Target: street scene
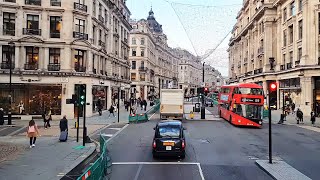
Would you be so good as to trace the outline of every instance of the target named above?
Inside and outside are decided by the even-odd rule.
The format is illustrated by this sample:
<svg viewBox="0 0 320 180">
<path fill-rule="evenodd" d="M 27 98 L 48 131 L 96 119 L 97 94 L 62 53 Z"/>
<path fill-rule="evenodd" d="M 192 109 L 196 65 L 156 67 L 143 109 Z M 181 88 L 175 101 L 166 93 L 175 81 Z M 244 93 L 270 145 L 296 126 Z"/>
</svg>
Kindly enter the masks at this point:
<svg viewBox="0 0 320 180">
<path fill-rule="evenodd" d="M 308 0 L 105 0 L 1 0 L 0 8 L 0 179 L 7 180 L 161 180 L 319 180 L 320 155 L 320 1 Z"/>
</svg>

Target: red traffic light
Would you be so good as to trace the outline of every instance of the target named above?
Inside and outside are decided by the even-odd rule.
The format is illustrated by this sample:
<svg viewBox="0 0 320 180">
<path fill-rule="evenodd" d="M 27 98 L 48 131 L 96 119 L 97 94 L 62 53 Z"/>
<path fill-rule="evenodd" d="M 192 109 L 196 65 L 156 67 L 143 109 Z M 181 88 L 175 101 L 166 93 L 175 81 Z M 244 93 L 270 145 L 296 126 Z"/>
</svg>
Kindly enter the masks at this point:
<svg viewBox="0 0 320 180">
<path fill-rule="evenodd" d="M 204 88 L 204 91 L 207 92 L 209 90 L 206 86 L 206 88 Z"/>
<path fill-rule="evenodd" d="M 277 89 L 277 83 L 275 82 L 271 82 L 273 83 L 270 83 L 269 87 L 270 91 L 276 91 Z"/>
</svg>

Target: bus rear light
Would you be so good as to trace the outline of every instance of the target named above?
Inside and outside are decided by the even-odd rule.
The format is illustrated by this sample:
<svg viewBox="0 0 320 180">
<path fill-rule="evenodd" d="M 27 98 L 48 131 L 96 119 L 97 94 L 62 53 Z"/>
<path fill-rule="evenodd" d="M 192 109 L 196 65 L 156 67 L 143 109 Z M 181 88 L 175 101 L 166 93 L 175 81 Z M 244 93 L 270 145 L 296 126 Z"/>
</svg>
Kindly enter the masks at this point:
<svg viewBox="0 0 320 180">
<path fill-rule="evenodd" d="M 262 123 L 262 121 L 259 121 L 260 126 Z"/>
<path fill-rule="evenodd" d="M 156 147 L 156 143 L 157 142 L 153 141 L 153 146 L 154 150 Z"/>
<path fill-rule="evenodd" d="M 242 120 L 238 120 L 239 124 L 241 121 Z"/>
</svg>

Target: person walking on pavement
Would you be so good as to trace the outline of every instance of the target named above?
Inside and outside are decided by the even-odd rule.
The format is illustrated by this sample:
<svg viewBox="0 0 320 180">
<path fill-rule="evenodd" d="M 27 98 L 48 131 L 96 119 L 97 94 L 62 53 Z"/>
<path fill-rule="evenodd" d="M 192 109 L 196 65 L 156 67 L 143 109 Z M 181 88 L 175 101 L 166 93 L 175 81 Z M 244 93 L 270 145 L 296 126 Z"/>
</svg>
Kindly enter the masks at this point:
<svg viewBox="0 0 320 180">
<path fill-rule="evenodd" d="M 99 114 L 99 116 L 102 116 L 102 110 L 103 106 L 102 103 L 101 98 L 100 96 L 97 102 L 97 106 Z"/>
<path fill-rule="evenodd" d="M 45 106 L 42 111 L 42 116 L 44 124 L 44 128 L 46 128 L 46 111 Z"/>
<path fill-rule="evenodd" d="M 116 117 L 114 113 L 114 109 L 115 110 L 113 105 L 111 105 L 109 109 L 109 114 L 108 118 L 110 118 L 111 112 L 115 118 Z"/>
<path fill-rule="evenodd" d="M 59 124 L 60 130 L 60 132 L 62 132 L 66 131 L 68 135 L 68 122 L 65 114 L 62 119 L 61 119 Z M 66 141 L 68 136 L 67 134 L 65 141 Z"/>
<path fill-rule="evenodd" d="M 298 108 L 296 113 L 297 119 L 297 124 L 301 123 L 299 122 L 303 123 L 303 112 L 299 109 L 301 108 Z"/>
<path fill-rule="evenodd" d="M 129 111 L 130 102 L 129 101 L 125 101 L 124 103 L 126 111 Z"/>
<path fill-rule="evenodd" d="M 143 100 L 140 100 L 140 104 L 141 110 L 143 110 L 143 106 L 144 104 Z"/>
<path fill-rule="evenodd" d="M 35 144 L 37 136 L 41 136 L 40 135 L 37 125 L 34 120 L 30 120 L 29 122 L 29 126 L 27 128 L 27 135 L 30 139 L 30 148 L 35 147 Z"/>
<path fill-rule="evenodd" d="M 46 120 L 45 125 L 45 129 L 50 128 L 51 127 L 50 122 L 52 119 L 52 114 L 51 107 L 46 113 L 45 118 Z"/>
<path fill-rule="evenodd" d="M 0 108 L 0 125 L 4 125 L 4 115 L 3 108 Z"/>
<path fill-rule="evenodd" d="M 311 117 L 311 119 L 310 119 L 313 127 L 314 125 L 315 127 L 316 116 L 314 111 L 311 111 L 311 115 L 310 113 Z"/>
<path fill-rule="evenodd" d="M 295 103 L 292 103 L 291 106 L 292 110 L 292 114 L 296 113 L 295 112 Z"/>
<path fill-rule="evenodd" d="M 147 105 L 147 101 L 144 99 L 143 101 L 144 111 L 146 111 Z"/>
</svg>

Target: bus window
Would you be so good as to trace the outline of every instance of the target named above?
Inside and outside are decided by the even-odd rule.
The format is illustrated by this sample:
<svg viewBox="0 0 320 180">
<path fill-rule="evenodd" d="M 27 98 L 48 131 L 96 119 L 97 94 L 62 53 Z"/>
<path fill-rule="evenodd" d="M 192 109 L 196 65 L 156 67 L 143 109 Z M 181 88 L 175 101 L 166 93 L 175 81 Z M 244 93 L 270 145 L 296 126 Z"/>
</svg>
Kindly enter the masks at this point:
<svg viewBox="0 0 320 180">
<path fill-rule="evenodd" d="M 234 93 L 237 94 L 252 95 L 263 95 L 263 89 L 261 88 L 235 88 Z"/>
</svg>

